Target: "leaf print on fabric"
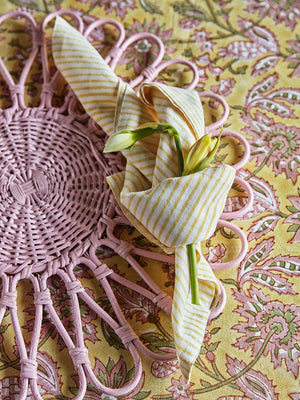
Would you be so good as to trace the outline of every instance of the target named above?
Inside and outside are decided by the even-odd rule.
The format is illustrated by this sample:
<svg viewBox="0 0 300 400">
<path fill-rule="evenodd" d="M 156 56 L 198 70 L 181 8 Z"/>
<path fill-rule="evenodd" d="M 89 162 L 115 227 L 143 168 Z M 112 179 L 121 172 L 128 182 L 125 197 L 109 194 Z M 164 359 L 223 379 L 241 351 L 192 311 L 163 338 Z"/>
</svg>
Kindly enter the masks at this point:
<svg viewBox="0 0 300 400">
<path fill-rule="evenodd" d="M 300 90 L 292 88 L 282 88 L 271 91 L 274 88 L 278 81 L 278 74 L 274 73 L 256 84 L 249 91 L 246 97 L 245 108 L 249 114 L 253 108 L 259 108 L 265 110 L 283 118 L 296 118 L 295 114 L 293 110 L 289 105 L 290 104 L 292 105 L 300 103 Z"/>
<path fill-rule="evenodd" d="M 256 357 L 264 344 L 265 347 L 263 353 L 264 356 L 270 355 L 271 361 L 275 369 L 281 366 L 284 360 L 287 371 L 293 372 L 295 378 L 298 378 L 300 364 L 299 360 L 300 352 L 299 339 L 300 341 L 300 307 L 293 304 L 285 304 L 276 300 L 272 302 L 270 296 L 266 296 L 251 284 L 247 294 L 243 291 L 234 291 L 234 298 L 243 305 L 237 307 L 234 311 L 247 320 L 245 322 L 241 322 L 231 328 L 244 335 L 236 339 L 235 347 L 246 350 L 251 349 L 253 357 Z"/>
<path fill-rule="evenodd" d="M 256 240 L 260 238 L 266 234 L 268 232 L 269 232 L 273 231 L 276 225 L 280 218 L 278 215 L 269 215 L 261 217 L 258 220 L 253 223 L 249 231 L 249 233 L 247 237 L 249 241 L 256 239 Z"/>
<path fill-rule="evenodd" d="M 237 174 L 242 178 L 247 180 L 254 192 L 253 208 L 247 213 L 246 218 L 252 218 L 253 222 L 248 230 L 248 240 L 258 239 L 274 229 L 277 223 L 280 219 L 279 212 L 278 198 L 272 185 L 261 177 L 251 176 L 250 172 L 244 169 Z M 255 221 L 254 217 L 259 217 Z M 250 175 L 250 179 L 246 179 L 249 177 Z"/>
<path fill-rule="evenodd" d="M 290 46 L 287 50 L 290 55 L 285 59 L 285 60 L 290 63 L 288 64 L 288 68 L 292 70 L 291 74 L 288 76 L 295 77 L 300 77 L 300 35 L 296 35 L 296 40 L 292 40 L 288 41 L 288 42 Z"/>
<path fill-rule="evenodd" d="M 272 258 L 268 259 L 267 258 L 274 246 L 274 238 L 264 239 L 260 244 L 257 244 L 254 248 L 250 250 L 245 258 L 242 262 L 238 272 L 238 280 L 241 287 L 246 282 L 250 280 L 256 284 L 266 287 L 279 293 L 289 294 L 295 294 L 295 292 L 292 288 L 292 283 L 287 280 L 282 274 L 285 274 L 291 277 L 292 271 L 288 269 L 288 264 L 286 264 L 287 268 L 278 268 L 277 262 L 285 262 L 286 256 L 280 256 L 275 259 Z M 297 268 L 294 269 L 297 275 Z"/>
<path fill-rule="evenodd" d="M 278 399 L 278 393 L 275 392 L 275 387 L 271 381 L 264 374 L 259 371 L 251 369 L 235 381 L 235 384 L 239 386 L 239 390 L 242 391 L 246 398 L 258 400 L 274 400 Z M 232 376 L 234 376 L 238 374 L 246 368 L 246 363 L 235 358 L 234 359 L 227 355 L 226 357 L 227 361 L 226 365 L 228 373 Z"/>
<path fill-rule="evenodd" d="M 289 201 L 292 203 L 292 206 L 287 206 L 288 211 L 292 213 L 285 219 L 284 223 L 288 223 L 291 224 L 287 229 L 288 232 L 294 232 L 293 238 L 289 239 L 289 242 L 300 242 L 300 197 L 299 199 L 300 193 L 300 189 L 298 189 L 299 196 L 288 196 Z"/>
<path fill-rule="evenodd" d="M 252 68 L 252 76 L 254 77 L 260 75 L 262 75 L 271 69 L 274 68 L 280 59 L 281 58 L 275 55 L 269 55 L 271 56 L 266 56 L 258 60 Z"/>
</svg>

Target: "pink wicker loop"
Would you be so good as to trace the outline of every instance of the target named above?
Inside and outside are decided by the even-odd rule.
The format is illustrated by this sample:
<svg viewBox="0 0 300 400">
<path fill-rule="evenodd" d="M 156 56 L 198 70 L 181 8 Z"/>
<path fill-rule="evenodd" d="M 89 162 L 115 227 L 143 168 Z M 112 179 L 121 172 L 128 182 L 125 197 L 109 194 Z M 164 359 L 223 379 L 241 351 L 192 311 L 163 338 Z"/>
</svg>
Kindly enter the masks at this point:
<svg viewBox="0 0 300 400">
<path fill-rule="evenodd" d="M 37 368 L 38 364 L 37 364 L 36 360 L 28 359 L 21 359 L 20 361 L 21 367 L 20 376 L 21 378 L 30 379 L 37 379 Z"/>
<path fill-rule="evenodd" d="M 90 364 L 90 361 L 88 357 L 88 349 L 85 347 L 75 347 L 69 349 L 69 353 L 71 357 L 73 362 L 76 369 L 81 365 L 88 364 Z"/>
<path fill-rule="evenodd" d="M 35 41 L 36 39 L 36 31 L 37 25 L 35 21 L 32 16 L 28 13 L 20 11 L 15 10 L 6 14 L 5 14 L 0 17 L 0 25 L 6 20 L 10 18 L 14 18 L 19 17 L 24 18 L 31 24 L 32 32 L 32 49 L 30 55 L 25 64 L 20 77 L 17 86 L 14 81 L 14 80 L 4 64 L 2 59 L 0 59 L 0 72 L 8 85 L 12 96 L 12 101 L 13 103 L 12 108 L 14 111 L 19 107 L 24 110 L 26 107 L 24 103 L 24 90 L 25 82 L 32 64 L 36 56 L 38 49 L 38 47 Z"/>
<path fill-rule="evenodd" d="M 34 303 L 37 305 L 47 305 L 52 304 L 51 293 L 50 295 L 50 291 L 48 288 L 42 291 L 35 291 L 34 296 Z"/>
<path fill-rule="evenodd" d="M 208 319 L 208 324 L 210 324 L 213 319 L 218 317 L 222 312 L 225 306 L 227 296 L 224 287 L 220 281 L 218 279 L 218 285 L 220 289 L 220 296 L 219 301 L 217 305 L 211 312 Z"/>
<path fill-rule="evenodd" d="M 229 130 L 225 129 L 222 134 L 222 136 L 226 136 L 235 138 L 239 141 L 244 150 L 243 156 L 240 161 L 233 165 L 231 166 L 237 170 L 238 170 L 242 168 L 248 160 L 250 155 L 250 147 L 246 139 L 236 132 Z M 211 131 L 212 135 L 212 137 L 216 137 L 218 136 L 220 132 L 218 131 Z"/>
<path fill-rule="evenodd" d="M 128 344 L 135 340 L 139 340 L 138 336 L 135 333 L 130 325 L 126 323 L 120 327 L 119 327 L 115 330 L 116 334 L 120 337 L 126 349 L 128 349 Z"/>
<path fill-rule="evenodd" d="M 229 219 L 240 218 L 244 215 L 252 208 L 253 204 L 254 197 L 252 188 L 251 187 L 248 182 L 236 176 L 234 180 L 234 182 L 238 184 L 239 186 L 243 188 L 247 195 L 247 200 L 245 205 L 241 208 L 237 210 L 225 211 L 222 213 L 221 218 L 224 219 Z"/>
<path fill-rule="evenodd" d="M 221 263 L 215 262 L 217 263 L 210 263 L 211 268 L 217 270 L 221 269 L 225 269 L 233 267 L 237 265 L 242 261 L 246 254 L 248 249 L 248 243 L 245 235 L 242 230 L 235 225 L 227 221 L 221 219 L 218 221 L 218 225 L 229 229 L 236 233 L 239 237 L 241 241 L 242 247 L 238 256 L 233 260 L 228 262 Z"/>
<path fill-rule="evenodd" d="M 100 263 L 94 270 L 93 268 L 93 272 L 97 280 L 100 281 L 107 277 L 108 276 L 113 272 L 106 264 Z"/>
<path fill-rule="evenodd" d="M 168 296 L 165 292 L 161 292 L 153 298 L 152 299 L 153 303 L 157 305 L 168 314 L 170 315 L 171 313 L 172 304 L 172 300 L 170 296 Z"/>
<path fill-rule="evenodd" d="M 158 65 L 156 67 L 157 75 L 166 68 L 170 66 L 175 64 L 179 64 L 186 65 L 193 73 L 193 78 L 190 84 L 186 86 L 186 90 L 193 90 L 197 85 L 199 78 L 199 74 L 197 68 L 195 64 L 187 60 L 181 59 L 171 59 L 162 62 Z"/>
<path fill-rule="evenodd" d="M 51 97 L 54 93 L 55 92 L 52 84 L 48 83 L 44 83 L 43 86 L 43 94 L 45 95 L 49 95 L 47 96 L 51 95 Z"/>
<path fill-rule="evenodd" d="M 153 42 L 157 44 L 158 48 L 159 49 L 158 54 L 155 60 L 152 64 L 152 66 L 156 66 L 162 61 L 164 53 L 164 47 L 163 43 L 160 38 L 150 33 L 146 32 L 140 32 L 142 33 L 138 33 L 134 34 L 125 40 L 120 47 L 121 48 L 123 52 L 132 44 L 140 40 L 146 40 L 148 39 Z M 113 70 L 116 66 L 118 61 L 118 58 L 114 58 L 111 63 L 110 65 Z M 138 82 L 140 83 L 140 77 L 137 77 Z M 135 80 L 131 82 L 135 82 L 133 86 L 133 87 L 137 85 L 136 84 Z"/>
<path fill-rule="evenodd" d="M 124 241 L 120 241 L 119 245 L 115 248 L 114 249 L 115 253 L 116 253 L 122 257 L 122 258 L 126 259 L 130 253 L 131 253 L 134 248 L 134 246 L 133 245 L 129 243 Z"/>
<path fill-rule="evenodd" d="M 212 98 L 216 100 L 220 103 L 221 103 L 224 111 L 222 117 L 218 120 L 210 125 L 209 125 L 205 127 L 205 132 L 208 133 L 221 128 L 228 118 L 229 114 L 229 107 L 226 101 L 220 96 L 214 93 L 208 92 L 200 92 L 198 97 L 207 97 Z"/>
<path fill-rule="evenodd" d="M 42 33 L 45 29 L 48 23 L 57 16 L 68 16 L 75 20 L 77 24 L 77 28 L 80 33 L 82 33 L 83 32 L 84 24 L 80 16 L 76 13 L 72 11 L 68 10 L 60 10 L 52 12 L 47 15 L 46 15 L 41 24 L 41 31 Z M 45 45 L 45 42 L 43 42 L 43 45 Z"/>
<path fill-rule="evenodd" d="M 0 301 L 0 306 L 5 307 L 12 309 L 17 309 L 17 305 L 16 301 L 17 297 L 17 293 L 15 292 L 3 291 L 2 294 Z"/>
<path fill-rule="evenodd" d="M 93 30 L 99 27 L 106 25 L 112 25 L 118 29 L 119 33 L 119 37 L 115 45 L 119 45 L 125 38 L 125 31 L 123 27 L 118 21 L 108 18 L 102 18 L 104 19 L 97 20 L 93 22 L 85 29 L 84 34 L 86 38 L 90 35 Z"/>
<path fill-rule="evenodd" d="M 142 73 L 142 74 L 148 81 L 152 81 L 156 78 L 158 74 L 158 70 L 152 66 L 150 64 Z"/>
<path fill-rule="evenodd" d="M 122 56 L 123 52 L 123 50 L 119 47 L 115 45 L 115 46 L 112 47 L 109 52 L 107 57 L 109 57 L 113 59 L 118 59 Z"/>
<path fill-rule="evenodd" d="M 19 95 L 24 96 L 24 86 L 19 85 L 21 84 L 17 84 L 10 87 L 11 96 L 12 95 L 13 96 Z"/>
<path fill-rule="evenodd" d="M 73 281 L 65 282 L 65 285 L 68 293 L 76 294 L 81 292 L 85 290 L 84 289 L 81 284 L 78 280 Z"/>
</svg>

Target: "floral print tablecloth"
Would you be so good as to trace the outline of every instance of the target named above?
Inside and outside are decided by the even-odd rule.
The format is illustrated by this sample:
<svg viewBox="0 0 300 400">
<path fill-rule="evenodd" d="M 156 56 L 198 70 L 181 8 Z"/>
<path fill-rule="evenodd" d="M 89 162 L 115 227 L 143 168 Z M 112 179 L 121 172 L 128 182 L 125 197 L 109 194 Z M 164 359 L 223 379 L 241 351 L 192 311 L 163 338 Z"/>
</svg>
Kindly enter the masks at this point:
<svg viewBox="0 0 300 400">
<path fill-rule="evenodd" d="M 190 383 L 184 383 L 176 362 L 159 362 L 143 358 L 143 378 L 134 391 L 122 398 L 126 399 L 185 400 L 199 399 L 224 400 L 268 399 L 273 400 L 300 399 L 299 371 L 300 361 L 300 199 L 299 167 L 300 163 L 299 85 L 300 69 L 300 0 L 246 0 L 156 1 L 146 0 L 1 0 L 0 14 L 16 9 L 29 11 L 39 22 L 49 12 L 61 9 L 69 9 L 77 12 L 87 24 L 99 18 L 108 16 L 122 22 L 128 37 L 137 32 L 151 32 L 161 38 L 165 46 L 165 59 L 185 58 L 194 62 L 199 70 L 198 91 L 211 91 L 221 95 L 228 101 L 231 110 L 227 126 L 243 134 L 251 146 L 251 157 L 240 175 L 252 185 L 255 196 L 253 210 L 242 219 L 234 222 L 247 234 L 250 249 L 243 261 L 234 268 L 215 272 L 225 287 L 228 298 L 224 312 L 209 325 Z M 101 382 L 119 387 L 132 376 L 132 365 L 117 336 L 82 303 L 81 308 L 85 341 L 88 347 L 93 348 L 93 368 Z M 46 399 L 72 399 L 77 392 L 77 376 L 64 352 L 64 346 L 54 327 L 45 315 L 38 353 L 40 391 Z M 173 347 L 172 333 L 170 321 L 156 306 L 141 296 L 134 295 L 115 283 L 114 290 L 126 316 L 147 346 L 155 352 L 164 347 Z M 7 314 L 0 331 L 0 399 L 18 399 L 19 360 L 12 332 L 11 320 Z M 157 49 L 144 38 L 131 46 L 120 59 L 117 71 L 125 76 L 139 73 L 156 55 Z M 208 261 L 227 260 L 235 256 L 236 239 L 232 233 L 220 228 L 215 236 L 203 246 Z M 5 40 L 11 55 L 5 60 L 14 66 L 17 75 L 28 55 L 29 45 L 19 37 L 11 38 L 11 34 L 19 35 L 4 28 L 0 30 L 0 43 L 2 50 Z M 25 281 L 19 286 L 20 319 L 24 336 L 29 344 L 33 325 L 34 313 L 30 283 Z M 140 262 L 150 275 L 171 295 L 174 282 L 174 270 L 171 264 L 155 262 L 140 258 Z M 72 330 L 72 311 L 66 294 L 54 277 L 50 283 L 51 292 L 64 324 Z M 102 307 L 110 311 L 110 306 L 104 293 L 86 270 L 79 268 L 78 274 Z M 109 252 L 99 251 L 99 257 L 117 271 L 133 279 L 138 279 L 125 261 Z M 161 73 L 158 79 L 172 85 L 181 85 L 188 81 L 188 73 L 173 65 Z M 32 72 L 27 83 L 28 104 L 34 105 L 39 91 L 41 75 L 38 69 Z M 143 248 L 151 249 L 152 245 L 129 226 L 122 232 L 122 237 Z M 217 103 L 208 102 L 204 105 L 208 124 L 220 116 L 221 110 Z M 89 386 L 85 399 L 112 399 Z M 104 45 L 104 32 L 99 30 L 92 37 L 100 51 Z M 1 82 L 0 99 L 3 107 L 8 96 L 6 86 Z M 230 159 L 230 151 L 224 144 L 219 161 Z M 232 197 L 232 203 L 240 201 L 238 197 Z"/>
</svg>

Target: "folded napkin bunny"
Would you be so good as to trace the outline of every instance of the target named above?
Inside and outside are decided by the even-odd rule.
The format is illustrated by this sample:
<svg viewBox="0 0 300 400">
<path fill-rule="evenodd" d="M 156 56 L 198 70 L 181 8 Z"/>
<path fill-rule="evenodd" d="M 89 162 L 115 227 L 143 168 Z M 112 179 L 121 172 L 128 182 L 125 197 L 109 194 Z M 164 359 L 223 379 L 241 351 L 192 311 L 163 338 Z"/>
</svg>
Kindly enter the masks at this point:
<svg viewBox="0 0 300 400">
<path fill-rule="evenodd" d="M 139 141 L 131 151 L 122 151 L 127 160 L 126 170 L 108 177 L 109 184 L 125 215 L 144 236 L 161 247 L 167 253 L 175 253 L 175 285 L 172 312 L 172 321 L 177 354 L 182 373 L 187 382 L 190 378 L 191 370 L 200 350 L 209 314 L 218 302 L 220 292 L 216 277 L 201 253 L 200 242 L 207 239 L 213 234 L 218 220 L 223 210 L 226 198 L 233 182 L 235 171 L 232 167 L 225 165 L 207 168 L 200 172 L 185 176 L 179 177 L 176 150 L 172 137 L 162 134 L 155 134 Z M 55 63 L 80 100 L 86 111 L 109 135 L 124 129 L 133 130 L 145 123 L 156 122 L 169 124 L 176 128 L 180 136 L 184 155 L 195 141 L 204 135 L 204 117 L 201 103 L 197 93 L 156 83 L 144 83 L 140 88 L 140 98 L 131 88 L 115 75 L 98 53 L 81 34 L 59 16 L 56 20 L 53 39 L 53 52 Z M 191 299 L 189 264 L 186 244 L 196 243 L 197 265 L 200 305 L 192 304 Z"/>
</svg>

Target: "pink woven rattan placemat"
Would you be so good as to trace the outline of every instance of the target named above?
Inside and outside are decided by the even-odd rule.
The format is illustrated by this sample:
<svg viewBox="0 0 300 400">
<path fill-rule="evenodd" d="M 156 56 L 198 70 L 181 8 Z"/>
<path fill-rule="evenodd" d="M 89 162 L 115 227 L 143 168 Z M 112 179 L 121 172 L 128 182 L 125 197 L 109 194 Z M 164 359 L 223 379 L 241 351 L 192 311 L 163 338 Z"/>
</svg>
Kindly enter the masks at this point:
<svg viewBox="0 0 300 400">
<path fill-rule="evenodd" d="M 156 306 L 170 314 L 172 299 L 147 275 L 134 255 L 171 262 L 173 258 L 159 253 L 141 249 L 121 239 L 118 234 L 118 227 L 128 223 L 119 209 L 107 185 L 105 177 L 123 169 L 121 154 L 102 154 L 106 135 L 80 108 L 70 88 L 65 87 L 63 104 L 55 108 L 52 104 L 60 78 L 58 73 L 50 74 L 45 34 L 45 29 L 57 13 L 49 14 L 39 26 L 29 13 L 15 12 L 0 17 L 0 23 L 9 18 L 26 18 L 26 28 L 31 30 L 33 44 L 31 53 L 25 64 L 17 84 L 1 59 L 0 70 L 8 86 L 13 104 L 0 112 L 0 166 L 1 170 L 0 185 L 0 265 L 2 284 L 2 292 L 0 302 L 0 321 L 8 309 L 10 313 L 20 360 L 20 398 L 25 399 L 29 392 L 36 399 L 41 399 L 37 378 L 37 354 L 42 323 L 43 311 L 46 311 L 68 350 L 78 375 L 78 392 L 75 399 L 84 398 L 88 381 L 102 393 L 116 396 L 125 394 L 136 387 L 142 375 L 140 352 L 153 359 L 165 361 L 175 359 L 174 349 L 168 347 L 157 353 L 146 347 L 127 321 L 109 282 L 114 281 L 144 296 Z M 93 371 L 84 340 L 80 312 L 80 301 L 84 303 L 104 321 L 121 340 L 123 345 L 132 355 L 135 367 L 133 376 L 119 388 L 107 387 L 100 382 Z M 87 37 L 100 25 L 112 24 L 119 32 L 119 39 L 106 57 L 113 69 L 127 47 L 136 40 L 143 38 L 152 39 L 159 47 L 158 57 L 142 74 L 129 83 L 137 87 L 144 79 L 153 80 L 163 68 L 175 62 L 185 64 L 194 72 L 194 79 L 187 89 L 193 88 L 197 81 L 197 72 L 192 64 L 184 60 L 163 61 L 163 43 L 153 34 L 138 34 L 125 41 L 122 26 L 115 21 L 108 19 L 96 21 L 84 30 L 83 22 L 77 15 L 67 11 L 60 14 L 71 16 L 78 28 Z M 21 280 L 30 280 L 34 290 L 35 317 L 31 344 L 25 343 L 17 313 L 17 286 Z M 65 286 L 73 309 L 75 335 L 71 335 L 55 309 L 47 282 L 52 275 L 58 275 Z M 108 314 L 78 280 L 74 271 L 79 264 L 87 266 L 101 284 L 114 311 L 114 317 Z M 40 54 L 43 80 L 40 104 L 36 107 L 28 107 L 24 100 L 24 90 L 27 74 L 38 54 Z M 100 261 L 96 254 L 99 248 L 109 249 L 126 260 L 144 281 L 143 286 L 128 280 Z M 239 235 L 243 245 L 241 253 L 234 261 L 224 264 L 215 263 L 215 268 L 230 267 L 241 260 L 246 250 L 246 240 L 241 230 L 221 219 L 220 225 L 231 229 Z M 241 178 L 236 181 L 248 194 L 248 201 L 242 210 L 225 212 L 221 218 L 233 218 L 246 212 L 252 204 L 252 190 Z M 220 101 L 225 109 L 223 117 L 208 128 L 213 131 L 222 125 L 228 116 L 228 106 L 218 95 L 202 93 Z M 236 137 L 244 147 L 244 156 L 236 165 L 237 169 L 243 166 L 249 154 L 248 145 L 240 136 L 230 131 L 225 131 L 225 135 Z M 211 316 L 216 317 L 224 305 L 225 297 Z"/>
</svg>

